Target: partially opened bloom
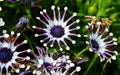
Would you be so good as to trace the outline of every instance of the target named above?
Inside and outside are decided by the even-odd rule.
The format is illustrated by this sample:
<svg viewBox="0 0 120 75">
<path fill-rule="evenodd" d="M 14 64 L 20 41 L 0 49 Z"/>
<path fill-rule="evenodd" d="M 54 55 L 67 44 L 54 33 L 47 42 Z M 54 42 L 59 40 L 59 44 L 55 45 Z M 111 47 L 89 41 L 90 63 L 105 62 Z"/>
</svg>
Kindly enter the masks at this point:
<svg viewBox="0 0 120 75">
<path fill-rule="evenodd" d="M 25 39 L 23 42 L 19 43 L 17 41 L 18 37 L 19 39 L 20 33 L 15 34 L 12 30 L 10 34 L 8 34 L 7 35 L 6 30 L 3 30 L 3 34 L 4 33 L 1 37 L 0 35 L 0 75 L 2 75 L 2 73 L 4 70 L 2 69 L 5 69 L 6 73 L 5 71 L 6 75 L 10 75 L 10 72 L 7 70 L 11 67 L 13 70 L 14 71 L 18 73 L 19 73 L 19 68 L 24 68 L 25 66 L 26 65 L 19 63 L 21 62 L 16 61 L 20 59 L 21 61 L 28 60 L 31 58 L 27 56 L 25 57 L 18 56 L 21 54 L 25 52 L 30 52 L 30 49 L 26 50 L 16 51 L 18 50 L 16 49 L 21 50 L 19 49 L 18 48 L 24 44 L 28 43 L 27 42 Z"/>
<path fill-rule="evenodd" d="M 28 26 L 29 22 L 28 18 L 25 17 L 21 17 L 19 20 L 19 21 L 14 27 L 15 30 L 16 28 L 18 32 L 21 32 L 25 30 Z"/>
<path fill-rule="evenodd" d="M 97 21 L 96 26 L 97 24 L 96 28 L 94 25 L 89 24 L 89 27 L 87 26 L 89 33 L 89 37 L 90 51 L 94 51 L 95 52 L 100 56 L 100 60 L 101 62 L 105 60 L 106 58 L 110 63 L 112 58 L 114 61 L 116 59 L 115 55 L 117 54 L 117 51 L 112 51 L 110 50 L 110 46 L 116 45 L 118 44 L 114 41 L 118 40 L 115 38 L 112 39 L 109 37 L 113 36 L 113 33 L 109 33 L 107 36 L 106 33 L 108 32 L 108 28 L 106 28 L 102 31 L 101 32 L 102 28 L 101 30 L 101 24 L 102 22 L 101 21 Z"/>
<path fill-rule="evenodd" d="M 23 27 L 26 27 L 27 26 L 29 22 L 28 18 L 24 17 L 22 17 L 18 20 L 20 21 L 16 24 L 16 27 L 22 27 L 19 25 L 23 25 Z"/>
<path fill-rule="evenodd" d="M 75 34 L 71 32 L 79 29 L 81 28 L 78 26 L 74 28 L 73 26 L 75 23 L 79 23 L 79 20 L 78 19 L 75 21 L 71 23 L 69 23 L 71 19 L 72 19 L 76 16 L 78 15 L 76 13 L 72 13 L 74 14 L 69 18 L 66 20 L 65 21 L 65 16 L 68 8 L 66 7 L 64 8 L 64 12 L 62 16 L 61 15 L 60 9 L 59 7 L 57 8 L 58 12 L 58 17 L 56 17 L 55 6 L 52 6 L 51 8 L 53 11 L 53 20 L 50 18 L 45 9 L 39 13 L 44 17 L 44 18 L 46 21 L 46 22 L 41 19 L 40 17 L 35 17 L 47 27 L 45 28 L 44 28 L 33 26 L 33 28 L 37 29 L 41 31 L 41 30 L 45 32 L 46 33 L 40 34 L 35 34 L 35 37 L 45 36 L 47 37 L 42 40 L 39 41 L 42 42 L 49 41 L 46 43 L 44 43 L 44 46 L 47 46 L 51 41 L 51 45 L 49 46 L 53 47 L 56 40 L 61 51 L 63 50 L 61 46 L 60 42 L 64 43 L 64 46 L 65 44 L 67 50 L 70 50 L 70 48 L 66 42 L 65 43 L 65 39 L 66 39 L 72 42 L 72 44 L 75 44 L 75 40 L 73 40 L 69 37 L 71 36 L 75 36 L 80 37 L 80 34 Z"/>
<path fill-rule="evenodd" d="M 42 48 L 37 47 L 38 53 L 38 55 L 33 52 L 32 53 L 36 59 L 34 60 L 33 61 L 35 65 L 37 68 L 37 69 L 33 71 L 33 74 L 39 73 L 38 72 L 42 74 L 49 75 L 66 75 L 68 71 L 69 71 L 72 66 L 73 68 L 75 64 L 73 63 L 72 62 L 69 58 L 70 57 L 62 54 L 56 54 L 56 52 L 49 54 L 48 53 L 48 49 L 45 50 Z M 78 67 L 69 75 L 73 75 L 76 71 L 80 71 L 80 67 Z M 39 72 L 40 70 L 41 68 L 42 70 L 43 71 Z M 64 69 L 64 73 L 63 71 Z"/>
</svg>

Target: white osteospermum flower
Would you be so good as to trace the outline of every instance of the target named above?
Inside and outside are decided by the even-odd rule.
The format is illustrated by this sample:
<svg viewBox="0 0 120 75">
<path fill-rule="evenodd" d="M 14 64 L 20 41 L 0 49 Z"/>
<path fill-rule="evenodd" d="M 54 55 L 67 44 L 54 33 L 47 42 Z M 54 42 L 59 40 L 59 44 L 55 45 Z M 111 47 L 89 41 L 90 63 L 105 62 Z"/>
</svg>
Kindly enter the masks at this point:
<svg viewBox="0 0 120 75">
<path fill-rule="evenodd" d="M 6 70 L 6 75 L 10 75 L 9 71 L 8 70 L 10 66 L 15 72 L 19 73 L 19 68 L 16 69 L 13 65 L 18 64 L 20 68 L 21 67 L 24 67 L 25 65 L 20 63 L 15 60 L 20 59 L 22 59 L 24 62 L 24 60 L 28 60 L 28 56 L 26 57 L 20 57 L 19 54 L 21 54 L 25 52 L 30 52 L 30 49 L 21 51 L 19 52 L 15 50 L 18 49 L 19 46 L 23 46 L 22 45 L 27 43 L 27 41 L 25 40 L 22 42 L 18 44 L 16 44 L 16 42 L 19 36 L 20 36 L 20 32 L 19 34 L 18 32 L 16 36 L 12 30 L 11 33 L 12 34 L 6 34 L 6 30 L 3 30 L 4 35 L 0 36 L 0 39 L 3 39 L 3 41 L 0 41 L 0 75 L 2 75 L 3 68 L 7 69 Z"/>
<path fill-rule="evenodd" d="M 65 39 L 66 39 L 72 42 L 72 44 L 75 44 L 76 43 L 74 39 L 73 41 L 69 36 L 74 36 L 81 37 L 81 35 L 79 34 L 75 34 L 71 32 L 77 30 L 78 30 L 81 28 L 78 26 L 74 28 L 73 26 L 75 23 L 79 23 L 80 20 L 78 19 L 75 21 L 69 24 L 68 24 L 70 20 L 74 18 L 76 15 L 77 17 L 77 13 L 73 13 L 73 15 L 69 18 L 66 20 L 65 21 L 65 16 L 68 8 L 66 7 L 64 8 L 64 12 L 62 16 L 61 15 L 59 6 L 57 9 L 58 11 L 58 17 L 56 17 L 55 7 L 54 4 L 51 8 L 53 12 L 53 20 L 50 18 L 45 9 L 42 11 L 40 11 L 40 14 L 44 17 L 47 22 L 44 22 L 40 17 L 36 17 L 36 19 L 37 19 L 41 22 L 47 27 L 45 28 L 44 28 L 33 26 L 33 28 L 44 31 L 46 33 L 40 34 L 35 34 L 35 37 L 44 36 L 48 36 L 42 40 L 39 41 L 42 42 L 46 42 L 44 41 L 48 40 L 48 42 L 43 44 L 45 46 L 46 46 L 51 42 L 50 48 L 51 47 L 53 47 L 55 42 L 56 41 L 57 41 L 60 51 L 61 51 L 63 50 L 61 46 L 60 42 L 63 42 L 66 47 L 66 50 L 70 50 L 70 48 L 65 41 Z"/>
<path fill-rule="evenodd" d="M 108 28 L 107 28 L 102 32 L 101 33 L 100 28 L 102 23 L 103 22 L 99 21 L 95 24 L 97 24 L 97 28 L 95 34 L 92 27 L 94 26 L 90 25 L 89 25 L 88 29 L 89 33 L 89 37 L 90 51 L 94 51 L 95 52 L 100 56 L 100 60 L 101 62 L 105 60 L 106 59 L 108 59 L 109 62 L 111 62 L 110 58 L 111 60 L 111 57 L 114 61 L 116 59 L 115 55 L 118 53 L 115 51 L 111 51 L 107 48 L 114 45 L 118 45 L 117 44 L 115 41 L 118 39 L 114 38 L 111 40 L 108 39 L 112 36 L 113 36 L 113 33 L 108 34 L 110 35 L 104 35 L 108 32 Z"/>
</svg>

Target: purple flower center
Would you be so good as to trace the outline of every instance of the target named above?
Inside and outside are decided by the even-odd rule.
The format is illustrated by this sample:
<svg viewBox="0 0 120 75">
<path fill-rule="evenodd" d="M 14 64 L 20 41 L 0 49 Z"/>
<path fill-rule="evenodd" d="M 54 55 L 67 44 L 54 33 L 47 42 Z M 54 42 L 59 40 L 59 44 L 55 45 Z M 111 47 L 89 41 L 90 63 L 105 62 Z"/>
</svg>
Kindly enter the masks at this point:
<svg viewBox="0 0 120 75">
<path fill-rule="evenodd" d="M 49 66 L 53 66 L 49 64 L 51 63 L 45 62 L 44 61 L 44 65 L 47 69 Z"/>
<path fill-rule="evenodd" d="M 0 51 L 0 62 L 2 63 L 6 63 L 12 59 L 13 54 L 10 49 L 5 48 L 1 48 Z"/>
<path fill-rule="evenodd" d="M 97 51 L 99 49 L 99 45 L 97 41 L 93 40 L 91 40 L 91 45 L 94 51 Z"/>
<path fill-rule="evenodd" d="M 48 71 L 51 70 L 55 69 L 55 65 L 51 64 L 53 63 L 44 62 L 44 65 L 45 67 Z"/>
<path fill-rule="evenodd" d="M 65 34 L 64 32 L 64 28 L 60 26 L 55 26 L 51 28 L 51 32 L 50 33 L 53 37 L 60 38 Z"/>
</svg>

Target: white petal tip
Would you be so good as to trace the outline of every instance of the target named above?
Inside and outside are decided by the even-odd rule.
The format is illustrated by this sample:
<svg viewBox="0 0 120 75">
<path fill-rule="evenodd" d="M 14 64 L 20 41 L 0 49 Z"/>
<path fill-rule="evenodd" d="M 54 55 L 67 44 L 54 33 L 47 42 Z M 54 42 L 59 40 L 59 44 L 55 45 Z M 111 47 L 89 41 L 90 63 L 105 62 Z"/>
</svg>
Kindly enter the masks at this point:
<svg viewBox="0 0 120 75">
<path fill-rule="evenodd" d="M 23 43 L 27 43 L 27 40 L 24 40 Z"/>
<path fill-rule="evenodd" d="M 53 44 L 51 44 L 50 47 L 53 47 Z"/>
<path fill-rule="evenodd" d="M 84 37 L 88 37 L 88 35 L 84 35 Z"/>
<path fill-rule="evenodd" d="M 117 38 L 113 38 L 114 41 L 117 41 Z"/>
<path fill-rule="evenodd" d="M 51 9 L 54 10 L 55 8 L 54 4 L 53 6 L 52 4 Z"/>
<path fill-rule="evenodd" d="M 116 51 L 113 52 L 116 54 L 118 54 L 118 52 Z"/>
<path fill-rule="evenodd" d="M 94 51 L 90 48 L 89 51 L 92 52 Z"/>
<path fill-rule="evenodd" d="M 79 23 L 81 21 L 78 19 L 77 18 L 76 23 Z"/>
<path fill-rule="evenodd" d="M 66 47 L 66 50 L 70 50 L 70 47 Z"/>
<path fill-rule="evenodd" d="M 20 68 L 25 68 L 25 65 L 23 63 L 21 66 L 20 64 Z"/>
<path fill-rule="evenodd" d="M 15 69 L 15 72 L 18 73 L 21 71 L 19 69 Z"/>
<path fill-rule="evenodd" d="M 32 28 L 36 28 L 36 26 L 32 26 Z"/>
<path fill-rule="evenodd" d="M 90 27 L 86 25 L 85 28 L 88 29 Z"/>
<path fill-rule="evenodd" d="M 40 17 L 36 17 L 36 19 L 40 20 Z"/>
<path fill-rule="evenodd" d="M 46 9 L 44 9 L 43 12 L 46 13 Z"/>
<path fill-rule="evenodd" d="M 28 56 L 27 55 L 26 60 L 30 60 L 30 57 Z"/>
<path fill-rule="evenodd" d="M 30 53 L 31 51 L 31 49 L 28 49 L 27 52 Z"/>
<path fill-rule="evenodd" d="M 44 40 L 40 40 L 41 44 L 43 41 Z"/>
<path fill-rule="evenodd" d="M 70 66 L 73 67 L 76 65 L 74 63 L 70 63 Z"/>
<path fill-rule="evenodd" d="M 14 35 L 16 33 L 13 31 L 11 31 L 11 35 Z"/>
<path fill-rule="evenodd" d="M 7 33 L 7 30 L 3 30 L 2 33 L 5 34 Z"/>
<path fill-rule="evenodd" d="M 58 10 L 60 10 L 60 7 L 57 7 Z"/>
<path fill-rule="evenodd" d="M 117 42 L 112 43 L 115 45 L 117 45 Z"/>
<path fill-rule="evenodd" d="M 101 25 L 101 22 L 99 21 L 98 20 L 97 25 Z"/>
<path fill-rule="evenodd" d="M 108 32 L 110 30 L 107 28 L 105 28 L 105 31 Z"/>
<path fill-rule="evenodd" d="M 112 56 L 112 59 L 115 60 L 116 60 L 116 56 Z"/>
<path fill-rule="evenodd" d="M 18 33 L 17 32 L 17 36 L 20 36 L 22 34 Z"/>
<path fill-rule="evenodd" d="M 48 45 L 45 43 L 42 45 L 46 47 Z"/>
<path fill-rule="evenodd" d="M 89 42 L 87 41 L 84 43 L 89 44 Z"/>
<path fill-rule="evenodd" d="M 77 29 L 80 29 L 80 26 L 77 26 Z"/>
<path fill-rule="evenodd" d="M 31 66 L 29 64 L 26 68 L 26 70 L 29 70 Z"/>
<path fill-rule="evenodd" d="M 64 10 L 68 10 L 68 7 L 64 7 Z"/>
<path fill-rule="evenodd" d="M 73 44 L 75 44 L 77 42 L 73 40 L 72 43 Z"/>
<path fill-rule="evenodd" d="M 38 34 L 35 34 L 35 37 L 38 37 Z"/>
<path fill-rule="evenodd" d="M 41 10 L 40 12 L 41 16 L 43 13 Z"/>
<path fill-rule="evenodd" d="M 9 34 L 4 34 L 3 36 L 6 38 L 10 37 L 9 36 Z"/>
<path fill-rule="evenodd" d="M 35 71 L 34 69 L 33 74 L 36 74 L 36 70 Z"/>
<path fill-rule="evenodd" d="M 108 34 L 111 36 L 113 36 L 113 33 Z"/>
<path fill-rule="evenodd" d="M 40 40 L 41 44 L 43 41 L 44 40 Z"/>
<path fill-rule="evenodd" d="M 69 56 L 66 56 L 66 59 L 69 59 Z"/>
<path fill-rule="evenodd" d="M 73 13 L 73 16 L 77 16 L 77 13 Z"/>
<path fill-rule="evenodd" d="M 79 35 L 78 33 L 77 37 L 81 37 L 80 33 Z"/>
<path fill-rule="evenodd" d="M 60 47 L 60 51 L 63 51 L 62 47 L 61 49 Z"/>
<path fill-rule="evenodd" d="M 76 71 L 79 72 L 81 69 L 81 67 L 76 67 Z"/>
</svg>

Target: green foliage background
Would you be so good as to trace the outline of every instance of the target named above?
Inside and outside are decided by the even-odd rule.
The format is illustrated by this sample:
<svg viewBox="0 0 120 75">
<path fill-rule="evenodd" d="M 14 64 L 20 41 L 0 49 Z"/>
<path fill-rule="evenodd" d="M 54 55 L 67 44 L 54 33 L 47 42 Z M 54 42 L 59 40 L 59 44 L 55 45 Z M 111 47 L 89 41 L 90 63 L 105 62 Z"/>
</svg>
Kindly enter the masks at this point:
<svg viewBox="0 0 120 75">
<path fill-rule="evenodd" d="M 67 14 L 66 18 L 70 16 L 71 14 L 75 12 L 78 14 L 77 18 L 80 19 L 80 23 L 75 25 L 77 26 L 78 24 L 81 28 L 80 30 L 75 33 L 80 33 L 83 36 L 81 38 L 78 38 L 72 37 L 77 41 L 75 45 L 69 44 L 71 48 L 71 50 L 69 51 L 64 50 L 66 54 L 67 54 L 72 57 L 73 56 L 76 54 L 76 56 L 79 52 L 81 56 L 87 58 L 88 60 L 89 61 L 81 64 L 80 63 L 81 68 L 82 68 L 80 72 L 75 75 L 120 75 L 120 36 L 120 8 L 119 10 L 120 4 L 120 0 L 42 0 L 37 2 L 37 0 L 35 0 L 37 6 L 33 7 L 29 4 L 21 4 L 18 2 L 10 3 L 6 0 L 3 1 L 5 2 L 0 2 L 0 6 L 2 7 L 2 11 L 0 12 L 0 16 L 5 22 L 5 26 L 0 28 L 1 33 L 2 35 L 2 30 L 5 29 L 9 31 L 10 31 L 12 27 L 14 27 L 19 20 L 20 18 L 24 16 L 28 18 L 30 22 L 29 24 L 29 28 L 28 28 L 23 32 L 22 33 L 23 38 L 27 40 L 29 44 L 30 48 L 34 50 L 36 45 L 40 47 L 42 47 L 42 43 L 39 43 L 40 38 L 36 38 L 33 36 L 37 31 L 32 29 L 32 27 L 33 25 L 42 26 L 42 24 L 36 20 L 36 16 L 40 16 L 39 11 L 46 9 L 49 14 L 51 17 L 53 16 L 51 8 L 51 5 L 59 6 L 61 8 L 61 12 L 63 12 L 64 7 L 67 6 L 68 8 Z M 99 58 L 96 58 L 96 54 L 94 52 L 90 52 L 89 53 L 87 44 L 85 44 L 85 42 L 87 39 L 83 37 L 85 35 L 88 35 L 86 28 L 85 30 L 85 25 L 89 23 L 88 22 L 84 17 L 89 15 L 90 16 L 95 16 L 99 18 L 109 18 L 112 20 L 112 24 L 110 27 L 110 32 L 113 32 L 115 38 L 116 37 L 118 39 L 117 43 L 119 44 L 111 49 L 118 51 L 117 60 L 113 61 L 111 62 L 113 63 L 107 63 L 109 62 L 105 61 L 101 63 Z M 53 48 L 49 48 L 50 53 L 51 52 L 55 49 L 59 51 L 57 45 Z M 63 46 L 64 48 L 64 45 Z"/>
</svg>

